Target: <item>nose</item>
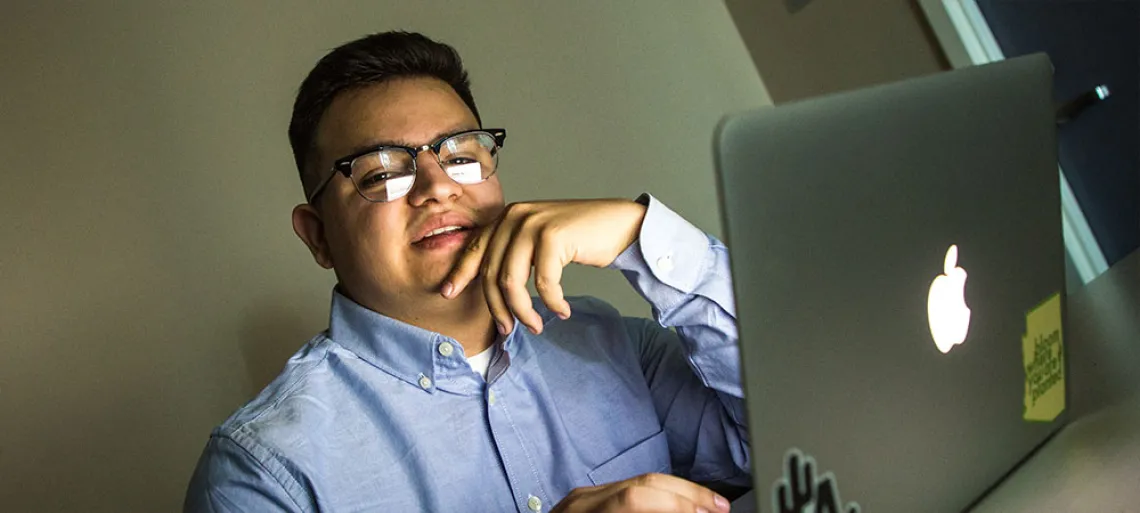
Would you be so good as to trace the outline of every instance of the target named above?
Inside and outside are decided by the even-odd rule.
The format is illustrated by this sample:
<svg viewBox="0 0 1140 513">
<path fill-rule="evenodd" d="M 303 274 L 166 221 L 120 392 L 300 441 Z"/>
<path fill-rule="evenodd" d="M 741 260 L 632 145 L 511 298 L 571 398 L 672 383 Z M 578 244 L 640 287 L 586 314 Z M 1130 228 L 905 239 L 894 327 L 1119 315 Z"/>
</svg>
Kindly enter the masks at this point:
<svg viewBox="0 0 1140 513">
<path fill-rule="evenodd" d="M 462 185 L 454 181 L 444 170 L 433 153 L 429 151 L 422 151 L 417 156 L 417 169 L 415 181 L 412 189 L 408 194 L 408 200 L 412 206 L 422 206 L 431 200 L 439 203 L 455 202 L 463 193 Z"/>
</svg>

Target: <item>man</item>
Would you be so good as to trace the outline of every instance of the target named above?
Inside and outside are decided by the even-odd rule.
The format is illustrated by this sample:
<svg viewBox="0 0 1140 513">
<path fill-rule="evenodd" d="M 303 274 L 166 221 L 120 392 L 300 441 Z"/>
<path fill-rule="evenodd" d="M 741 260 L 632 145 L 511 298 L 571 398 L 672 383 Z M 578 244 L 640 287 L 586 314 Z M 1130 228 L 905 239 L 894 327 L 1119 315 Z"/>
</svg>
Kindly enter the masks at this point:
<svg viewBox="0 0 1140 513">
<path fill-rule="evenodd" d="M 369 36 L 336 48 L 316 65 L 299 89 L 288 133 L 308 202 L 293 209 L 293 227 L 320 266 L 336 272 L 329 327 L 292 357 L 278 378 L 213 432 L 189 486 L 186 511 L 594 511 L 727 512 L 726 500 L 694 482 L 748 485 L 749 449 L 740 382 L 734 314 L 725 248 L 652 198 L 504 204 L 497 167 L 506 131 L 483 128 L 462 64 L 454 49 L 416 34 L 393 32 Z M 564 298 L 560 282 L 561 270 L 570 263 L 618 268 L 652 305 L 656 321 L 626 318 L 596 298 Z M 532 275 L 539 297 L 531 299 L 525 284 Z"/>
</svg>

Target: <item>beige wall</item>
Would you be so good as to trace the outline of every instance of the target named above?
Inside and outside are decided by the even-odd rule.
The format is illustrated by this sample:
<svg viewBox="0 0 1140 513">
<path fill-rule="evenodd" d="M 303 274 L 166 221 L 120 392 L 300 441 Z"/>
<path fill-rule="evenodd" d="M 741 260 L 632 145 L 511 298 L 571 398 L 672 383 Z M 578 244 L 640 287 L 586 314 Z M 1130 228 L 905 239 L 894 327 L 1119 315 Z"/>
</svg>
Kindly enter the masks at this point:
<svg viewBox="0 0 1140 513">
<path fill-rule="evenodd" d="M 785 0 L 725 0 L 774 101 L 779 103 L 932 73 L 949 68 L 916 0 L 814 0 L 793 14 L 788 12 Z"/>
<path fill-rule="evenodd" d="M 544 2 L 359 1 L 181 2 L 176 9 L 153 2 L 77 2 L 54 8 L 29 0 L 0 6 L 0 242 L 0 509 L 7 511 L 170 511 L 178 509 L 189 473 L 210 429 L 270 379 L 291 352 L 325 326 L 332 275 L 317 268 L 290 230 L 289 210 L 301 198 L 285 135 L 293 94 L 305 72 L 325 50 L 356 36 L 392 28 L 420 30 L 456 45 L 467 59 L 485 121 L 511 130 L 500 173 L 509 199 L 612 196 L 630 197 L 649 189 L 704 229 L 719 232 L 711 160 L 711 130 L 722 113 L 768 103 L 764 88 L 722 3 L 703 0 Z M 574 269 L 565 276 L 568 292 L 600 294 L 631 314 L 646 310 L 618 275 Z"/>
</svg>

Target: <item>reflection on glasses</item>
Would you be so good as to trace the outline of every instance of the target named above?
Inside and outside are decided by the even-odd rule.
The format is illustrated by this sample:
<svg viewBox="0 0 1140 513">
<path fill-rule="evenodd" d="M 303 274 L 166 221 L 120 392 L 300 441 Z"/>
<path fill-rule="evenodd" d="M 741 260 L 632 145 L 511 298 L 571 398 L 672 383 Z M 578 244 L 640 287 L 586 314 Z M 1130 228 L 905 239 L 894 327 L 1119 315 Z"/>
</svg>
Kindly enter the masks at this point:
<svg viewBox="0 0 1140 513">
<path fill-rule="evenodd" d="M 419 153 L 430 150 L 446 174 L 456 182 L 464 185 L 481 183 L 491 177 L 497 170 L 498 153 L 504 144 L 506 133 L 504 129 L 479 129 L 452 134 L 431 144 L 416 148 L 397 146 L 381 146 L 336 160 L 328 176 L 310 194 L 308 201 L 312 202 L 338 172 L 351 180 L 359 194 L 365 199 L 372 202 L 389 202 L 406 196 L 414 184 L 417 170 L 416 159 Z"/>
</svg>

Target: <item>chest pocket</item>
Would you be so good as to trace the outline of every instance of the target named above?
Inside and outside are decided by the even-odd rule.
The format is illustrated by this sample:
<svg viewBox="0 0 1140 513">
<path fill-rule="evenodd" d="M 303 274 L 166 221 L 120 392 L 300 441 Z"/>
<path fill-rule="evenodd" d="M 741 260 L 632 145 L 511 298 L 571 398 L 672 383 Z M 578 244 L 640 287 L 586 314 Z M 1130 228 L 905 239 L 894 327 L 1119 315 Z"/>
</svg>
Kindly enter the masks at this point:
<svg viewBox="0 0 1140 513">
<path fill-rule="evenodd" d="M 665 432 L 662 430 L 617 455 L 589 472 L 588 477 L 595 486 L 624 480 L 629 478 L 648 473 L 671 473 L 671 466 L 668 445 Z"/>
</svg>

